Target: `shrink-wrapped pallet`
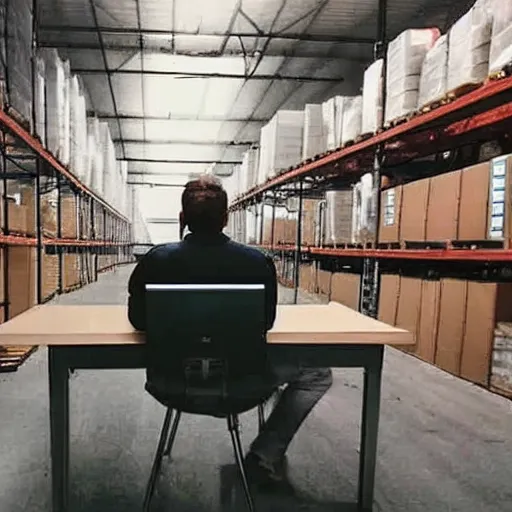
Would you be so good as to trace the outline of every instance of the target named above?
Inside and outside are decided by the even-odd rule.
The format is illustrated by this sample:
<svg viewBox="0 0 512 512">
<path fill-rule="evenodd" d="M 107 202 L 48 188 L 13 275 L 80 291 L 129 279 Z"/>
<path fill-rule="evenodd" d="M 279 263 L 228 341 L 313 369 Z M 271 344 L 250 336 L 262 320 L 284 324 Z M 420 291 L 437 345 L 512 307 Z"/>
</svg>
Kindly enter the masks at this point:
<svg viewBox="0 0 512 512">
<path fill-rule="evenodd" d="M 362 133 L 362 118 L 363 96 L 356 96 L 354 97 L 346 98 L 342 127 L 342 138 L 341 140 L 343 146 L 347 143 L 355 141 Z"/>
<path fill-rule="evenodd" d="M 115 191 L 115 183 L 117 170 L 117 165 L 114 145 L 111 136 L 109 126 L 107 122 L 100 122 L 100 134 L 101 148 L 103 156 L 103 181 L 100 194 L 107 202 L 112 202 Z"/>
<path fill-rule="evenodd" d="M 342 147 L 343 129 L 343 123 L 344 113 L 347 103 L 348 98 L 343 96 L 336 96 L 335 99 L 335 144 L 336 148 Z"/>
<path fill-rule="evenodd" d="M 323 135 L 324 137 L 325 150 L 332 150 L 336 148 L 336 102 L 335 98 L 331 98 L 323 103 L 322 106 Z"/>
<path fill-rule="evenodd" d="M 88 154 L 87 163 L 84 175 L 84 183 L 98 193 L 102 188 L 103 165 L 103 155 L 101 150 L 100 129 L 100 123 L 98 119 L 94 117 L 87 118 L 87 127 L 88 141 L 87 148 Z"/>
<path fill-rule="evenodd" d="M 262 128 L 260 142 L 260 178 L 264 181 L 277 175 L 300 162 L 302 158 L 302 149 L 304 125 L 304 111 L 278 111 L 272 119 L 266 126 Z"/>
<path fill-rule="evenodd" d="M 353 243 L 362 244 L 375 241 L 375 227 L 373 224 L 372 211 L 374 194 L 373 185 L 373 177 L 371 173 L 366 173 L 361 179 L 354 188 L 353 211 Z"/>
<path fill-rule="evenodd" d="M 45 147 L 46 145 L 46 91 L 45 67 L 44 60 L 39 57 L 35 57 L 34 93 L 35 95 L 34 101 L 35 115 L 35 133 Z"/>
<path fill-rule="evenodd" d="M 86 172 L 88 151 L 87 138 L 87 124 L 86 103 L 79 77 L 75 75 L 71 78 L 70 97 L 70 169 L 80 180 L 84 180 Z"/>
<path fill-rule="evenodd" d="M 2 36 L 5 41 L 7 71 L 6 75 L 7 81 L 7 91 L 10 106 L 14 108 L 20 119 L 27 124 L 32 124 L 32 107 L 33 99 L 32 76 L 33 30 L 32 0 L 12 0 L 8 3 L 5 13 L 6 24 L 1 26 Z"/>
<path fill-rule="evenodd" d="M 304 131 L 303 142 L 302 159 L 305 160 L 325 152 L 325 146 L 323 136 L 323 105 L 311 104 L 306 104 L 304 114 Z"/>
<path fill-rule="evenodd" d="M 326 192 L 325 201 L 325 244 L 335 246 L 352 242 L 353 214 L 353 191 L 351 189 L 337 191 L 331 190 Z"/>
<path fill-rule="evenodd" d="M 61 143 L 60 154 L 59 158 L 62 164 L 68 166 L 70 162 L 71 145 L 70 144 L 71 120 L 71 81 L 70 62 L 67 60 L 63 62 L 64 74 L 65 78 L 62 91 L 64 102 L 64 113 L 61 119 L 62 127 L 61 129 L 63 136 Z"/>
<path fill-rule="evenodd" d="M 383 59 L 379 59 L 368 67 L 364 74 L 362 116 L 362 134 L 373 134 L 382 126 L 383 104 Z"/>
<path fill-rule="evenodd" d="M 252 148 L 244 153 L 243 159 L 241 167 L 242 186 L 241 192 L 246 192 L 255 186 L 257 181 L 257 160 L 258 150 Z"/>
<path fill-rule="evenodd" d="M 410 29 L 403 32 L 389 44 L 387 53 L 386 94 L 385 121 L 387 123 L 415 111 L 418 106 L 418 97 L 422 65 L 428 52 L 434 45 L 440 36 L 440 31 L 434 28 L 430 29 Z"/>
<path fill-rule="evenodd" d="M 503 67 L 512 62 L 512 2 L 509 0 L 493 0 L 492 6 L 493 20 L 492 35 L 490 51 L 489 70 L 490 74 L 500 71 Z"/>
<path fill-rule="evenodd" d="M 487 77 L 489 69 L 490 46 L 492 29 L 492 17 L 491 0 L 477 0 L 473 7 L 453 25 L 449 32 L 448 87 L 449 92 L 453 91 L 462 86 L 470 84 L 479 84 Z"/>
<path fill-rule="evenodd" d="M 439 38 L 431 49 L 427 53 L 422 66 L 418 98 L 418 107 L 422 108 L 434 102 L 441 100 L 447 93 L 448 52 L 448 38 L 446 34 Z"/>
<path fill-rule="evenodd" d="M 69 131 L 66 131 L 66 115 L 69 117 L 69 109 L 66 108 L 66 90 L 69 84 L 67 79 L 65 66 L 58 54 L 56 50 L 42 49 L 41 55 L 45 62 L 46 82 L 46 110 L 48 113 L 46 125 L 47 129 L 47 147 L 52 154 L 59 159 L 63 160 L 66 135 L 69 139 Z M 69 120 L 68 118 L 67 124 L 69 127 Z"/>
</svg>

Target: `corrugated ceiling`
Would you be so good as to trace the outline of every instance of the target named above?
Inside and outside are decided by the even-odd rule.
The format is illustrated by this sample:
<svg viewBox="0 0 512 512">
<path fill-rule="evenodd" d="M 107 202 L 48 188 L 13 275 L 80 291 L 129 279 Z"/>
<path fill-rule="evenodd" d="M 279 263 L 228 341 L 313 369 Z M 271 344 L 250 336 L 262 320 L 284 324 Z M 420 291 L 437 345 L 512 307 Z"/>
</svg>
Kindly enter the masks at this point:
<svg viewBox="0 0 512 512">
<path fill-rule="evenodd" d="M 146 173 L 145 181 L 158 180 L 167 175 L 205 170 L 211 161 L 239 161 L 247 146 L 231 144 L 258 142 L 260 126 L 280 108 L 299 109 L 307 102 L 319 102 L 335 94 L 354 94 L 360 90 L 364 70 L 373 57 L 373 41 L 377 36 L 378 0 L 198 0 L 39 0 L 39 45 L 58 48 L 61 55 L 70 59 L 73 70 L 80 71 L 90 99 L 88 107 L 108 121 L 114 138 L 118 157 L 130 158 L 129 171 L 134 177 Z M 445 30 L 472 4 L 472 0 L 388 0 L 387 37 L 392 38 L 406 28 L 436 25 Z M 98 30 L 100 29 L 117 108 L 118 124 L 105 68 Z M 202 161 L 206 163 L 185 164 L 185 160 Z M 275 75 L 290 77 L 286 81 Z"/>
</svg>

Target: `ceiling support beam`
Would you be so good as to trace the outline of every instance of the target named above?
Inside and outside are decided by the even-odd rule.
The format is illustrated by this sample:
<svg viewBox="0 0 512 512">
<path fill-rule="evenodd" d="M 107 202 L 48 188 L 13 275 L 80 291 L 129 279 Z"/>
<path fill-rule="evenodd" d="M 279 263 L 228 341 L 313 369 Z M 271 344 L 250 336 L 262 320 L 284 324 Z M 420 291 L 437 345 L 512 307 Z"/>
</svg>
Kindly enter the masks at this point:
<svg viewBox="0 0 512 512">
<path fill-rule="evenodd" d="M 233 32 L 229 34 L 230 37 L 253 38 L 259 37 L 264 38 L 314 42 L 340 43 L 353 44 L 366 44 L 373 45 L 376 40 L 372 38 L 341 36 L 324 34 L 290 33 L 272 32 L 267 33 L 249 32 Z M 134 35 L 142 35 L 167 37 L 178 36 L 199 36 L 224 38 L 227 34 L 226 33 L 211 31 L 195 31 L 177 30 L 173 31 L 165 30 L 157 30 L 132 28 L 112 27 L 98 27 L 103 34 Z M 63 33 L 96 33 L 96 28 L 88 26 L 77 26 L 43 25 L 38 28 L 40 33 L 46 32 Z"/>
<path fill-rule="evenodd" d="M 163 71 L 149 70 L 145 70 L 143 74 L 150 76 L 174 76 L 181 79 L 198 78 L 215 78 L 226 79 L 249 80 L 272 81 L 286 81 L 309 82 L 317 82 L 340 83 L 344 81 L 344 77 L 322 77 L 300 76 L 293 76 L 276 74 L 272 75 L 255 75 L 246 77 L 241 74 L 195 72 Z M 94 68 L 74 68 L 71 70 L 75 73 L 84 75 L 86 74 L 93 75 L 103 74 L 107 73 L 109 76 L 114 75 L 140 75 L 141 71 L 136 69 L 126 70 L 109 70 Z"/>
<path fill-rule="evenodd" d="M 113 143 L 121 143 L 123 142 L 127 145 L 182 145 L 205 146 L 218 146 L 237 147 L 250 146 L 256 143 L 253 141 L 202 141 L 180 140 L 172 139 L 174 140 L 161 140 L 127 139 L 122 140 L 120 139 L 114 139 Z"/>
<path fill-rule="evenodd" d="M 227 118 L 211 116 L 199 117 L 191 117 L 176 115 L 177 116 L 172 115 L 171 117 L 165 116 L 152 116 L 132 115 L 127 115 L 121 114 L 117 116 L 113 114 L 103 113 L 96 113 L 93 111 L 88 112 L 88 116 L 94 116 L 99 119 L 108 120 L 118 120 L 116 119 L 131 121 L 170 121 L 187 122 L 191 121 L 196 122 L 219 122 L 223 123 L 227 122 L 240 123 L 246 123 L 250 122 L 257 123 L 265 123 L 269 121 L 269 118 Z"/>
<path fill-rule="evenodd" d="M 213 164 L 234 165 L 238 165 L 242 163 L 242 160 L 232 160 L 228 161 L 224 160 L 188 160 L 158 159 L 136 158 L 124 158 L 121 160 L 131 163 L 162 163 L 177 164 L 188 165 L 186 164 L 195 165 L 209 165 Z"/>
</svg>

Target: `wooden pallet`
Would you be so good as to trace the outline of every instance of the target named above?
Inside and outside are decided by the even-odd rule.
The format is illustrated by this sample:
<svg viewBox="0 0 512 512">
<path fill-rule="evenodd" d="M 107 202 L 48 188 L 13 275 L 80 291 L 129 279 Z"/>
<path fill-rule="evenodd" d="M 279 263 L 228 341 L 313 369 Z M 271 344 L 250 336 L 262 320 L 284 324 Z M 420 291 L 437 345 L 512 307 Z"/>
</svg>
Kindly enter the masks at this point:
<svg viewBox="0 0 512 512">
<path fill-rule="evenodd" d="M 500 70 L 493 73 L 489 75 L 486 81 L 486 83 L 503 79 L 512 76 L 512 62 L 511 62 L 506 65 Z"/>
<path fill-rule="evenodd" d="M 417 115 L 418 115 L 418 112 L 411 112 L 407 114 L 399 117 L 384 124 L 384 128 L 385 130 L 396 127 L 409 121 Z"/>
<path fill-rule="evenodd" d="M 9 346 L 7 347 L 0 347 L 0 373 L 7 372 L 11 372 L 15 371 L 27 360 L 29 356 L 37 350 L 38 346 L 27 347 Z"/>
<path fill-rule="evenodd" d="M 422 114 L 430 112 L 448 103 L 449 103 L 448 97 L 444 96 L 442 98 L 434 100 L 426 104 L 419 109 L 419 113 Z"/>
<path fill-rule="evenodd" d="M 481 82 L 470 83 L 466 83 L 461 85 L 450 91 L 446 94 L 446 98 L 447 102 L 453 101 L 481 87 L 484 82 L 480 81 Z"/>
</svg>

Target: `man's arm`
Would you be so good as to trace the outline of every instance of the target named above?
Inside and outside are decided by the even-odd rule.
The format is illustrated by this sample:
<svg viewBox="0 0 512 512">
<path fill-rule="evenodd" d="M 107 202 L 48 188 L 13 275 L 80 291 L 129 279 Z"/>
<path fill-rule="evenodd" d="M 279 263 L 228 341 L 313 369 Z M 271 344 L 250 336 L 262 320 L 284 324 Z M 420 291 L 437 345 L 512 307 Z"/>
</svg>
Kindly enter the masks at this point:
<svg viewBox="0 0 512 512">
<path fill-rule="evenodd" d="M 266 261 L 268 268 L 268 277 L 265 283 L 266 297 L 266 316 L 267 326 L 266 324 L 267 331 L 272 328 L 276 318 L 277 298 L 277 275 L 275 265 L 273 260 L 270 256 L 266 256 Z"/>
<path fill-rule="evenodd" d="M 144 331 L 146 323 L 145 320 L 145 286 L 147 277 L 146 272 L 146 258 L 144 257 L 137 265 L 131 275 L 129 281 L 128 290 L 129 294 L 128 305 L 128 317 L 130 322 L 135 329 L 142 331 Z"/>
</svg>

